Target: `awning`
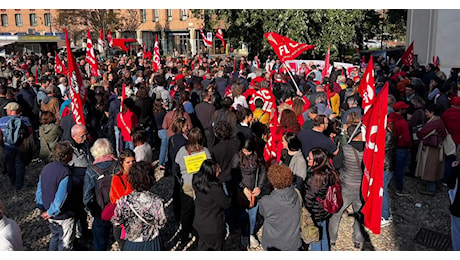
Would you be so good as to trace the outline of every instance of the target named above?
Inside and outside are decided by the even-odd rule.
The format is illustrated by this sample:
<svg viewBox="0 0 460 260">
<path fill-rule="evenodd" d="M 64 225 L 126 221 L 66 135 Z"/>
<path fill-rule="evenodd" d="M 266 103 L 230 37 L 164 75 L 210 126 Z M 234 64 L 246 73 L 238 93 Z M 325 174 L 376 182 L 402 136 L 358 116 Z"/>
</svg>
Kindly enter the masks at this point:
<svg viewBox="0 0 460 260">
<path fill-rule="evenodd" d="M 1 41 L 0 39 L 0 47 L 1 47 L 11 44 L 15 43 L 17 41 Z"/>
</svg>

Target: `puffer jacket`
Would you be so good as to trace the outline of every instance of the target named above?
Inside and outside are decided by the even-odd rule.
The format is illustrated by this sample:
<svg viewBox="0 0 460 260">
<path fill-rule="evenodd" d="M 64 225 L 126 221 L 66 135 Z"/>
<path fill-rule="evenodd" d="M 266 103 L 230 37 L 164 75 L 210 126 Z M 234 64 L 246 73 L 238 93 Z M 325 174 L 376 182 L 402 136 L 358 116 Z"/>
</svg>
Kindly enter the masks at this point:
<svg viewBox="0 0 460 260">
<path fill-rule="evenodd" d="M 333 215 L 324 210 L 322 203 L 318 199 L 324 200 L 326 196 L 327 191 L 329 187 L 336 183 L 335 177 L 331 172 L 325 180 L 325 181 L 317 191 L 313 190 L 312 186 L 313 178 L 313 173 L 308 171 L 306 181 L 304 182 L 305 186 L 304 204 L 306 208 L 311 214 L 312 218 L 314 222 L 320 222 L 325 220 L 331 217 Z"/>
</svg>

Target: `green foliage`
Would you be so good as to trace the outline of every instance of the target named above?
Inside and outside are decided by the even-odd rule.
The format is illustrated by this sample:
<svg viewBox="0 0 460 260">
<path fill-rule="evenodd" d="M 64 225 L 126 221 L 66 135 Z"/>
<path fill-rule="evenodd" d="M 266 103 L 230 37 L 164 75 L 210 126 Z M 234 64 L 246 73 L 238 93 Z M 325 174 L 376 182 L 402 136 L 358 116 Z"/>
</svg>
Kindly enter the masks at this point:
<svg viewBox="0 0 460 260">
<path fill-rule="evenodd" d="M 272 48 L 264 37 L 264 33 L 272 31 L 298 42 L 315 45 L 315 49 L 304 53 L 298 58 L 307 58 L 324 59 L 329 43 L 331 47 L 331 60 L 343 60 L 345 53 L 354 48 L 362 48 L 363 39 L 371 39 L 381 34 L 379 15 L 376 10 L 354 9 L 241 9 L 229 9 L 209 10 L 197 9 L 192 11 L 196 18 L 204 18 L 204 28 L 208 30 L 215 27 L 219 20 L 225 21 L 226 36 L 232 45 L 238 48 L 245 42 L 248 46 L 250 54 L 274 54 Z M 405 32 L 404 22 L 405 10 L 400 10 L 393 15 L 387 14 L 388 19 L 383 22 L 392 22 L 393 18 L 399 21 L 398 26 L 404 30 L 399 32 L 402 36 Z"/>
</svg>

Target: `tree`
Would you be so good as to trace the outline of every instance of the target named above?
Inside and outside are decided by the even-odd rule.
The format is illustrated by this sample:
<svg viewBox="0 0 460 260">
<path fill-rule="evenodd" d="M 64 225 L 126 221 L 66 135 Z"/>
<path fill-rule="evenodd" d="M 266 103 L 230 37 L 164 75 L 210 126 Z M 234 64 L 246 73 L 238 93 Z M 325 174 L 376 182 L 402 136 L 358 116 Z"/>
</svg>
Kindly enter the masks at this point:
<svg viewBox="0 0 460 260">
<path fill-rule="evenodd" d="M 66 28 L 74 44 L 76 44 L 80 41 L 86 39 L 87 35 L 87 29 L 89 29 L 93 40 L 99 37 L 99 31 L 101 28 L 105 31 L 109 30 L 113 31 L 122 31 L 126 28 L 127 20 L 122 14 L 120 10 L 107 9 L 60 9 L 58 17 L 54 21 L 58 30 L 62 30 Z M 128 22 L 131 24 L 131 17 Z M 127 15 L 131 15 L 129 11 Z"/>
<path fill-rule="evenodd" d="M 331 59 L 343 61 L 348 50 L 362 47 L 363 39 L 372 38 L 380 33 L 379 28 L 379 13 L 375 10 L 353 9 L 321 9 L 317 10 L 287 9 L 278 10 L 274 9 L 246 9 L 242 10 L 232 9 L 207 10 L 197 9 L 192 11 L 195 17 L 204 20 L 204 29 L 209 30 L 214 28 L 220 19 L 226 22 L 226 33 L 230 39 L 230 43 L 239 47 L 243 42 L 247 44 L 251 55 L 273 53 L 271 47 L 264 37 L 264 33 L 271 31 L 290 38 L 295 41 L 315 45 L 315 49 L 303 54 L 298 58 L 307 58 L 324 59 L 329 43 L 331 47 Z"/>
</svg>

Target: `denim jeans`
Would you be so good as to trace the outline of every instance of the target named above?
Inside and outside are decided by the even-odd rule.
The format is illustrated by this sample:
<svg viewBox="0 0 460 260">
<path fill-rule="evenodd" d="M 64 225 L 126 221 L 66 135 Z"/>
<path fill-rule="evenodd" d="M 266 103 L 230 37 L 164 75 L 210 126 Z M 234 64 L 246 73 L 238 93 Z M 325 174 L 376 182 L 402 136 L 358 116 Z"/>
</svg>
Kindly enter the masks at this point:
<svg viewBox="0 0 460 260">
<path fill-rule="evenodd" d="M 93 250 L 96 251 L 106 251 L 109 243 L 109 238 L 111 230 L 112 225 L 110 221 L 105 221 L 103 220 L 99 217 L 94 217 L 92 226 L 93 238 Z"/>
<path fill-rule="evenodd" d="M 22 188 L 24 183 L 25 170 L 25 166 L 23 162 L 20 154 L 18 149 L 16 148 L 6 148 L 5 151 L 5 158 L 7 166 L 7 171 L 11 184 L 18 190 Z"/>
<path fill-rule="evenodd" d="M 458 217 L 451 215 L 451 231 L 452 249 L 454 251 L 460 251 L 460 217 Z"/>
<path fill-rule="evenodd" d="M 158 131 L 158 136 L 160 139 L 161 140 L 159 158 L 159 165 L 163 165 L 164 166 L 167 161 L 167 156 L 168 142 L 169 138 L 167 135 L 167 130 L 163 129 L 162 129 Z"/>
<path fill-rule="evenodd" d="M 313 251 L 329 251 L 328 233 L 327 228 L 327 220 L 323 220 L 325 221 L 317 222 L 316 221 L 316 225 L 319 227 L 320 237 L 320 241 L 316 242 L 312 242 L 310 245 L 310 250 Z"/>
<path fill-rule="evenodd" d="M 132 141 L 126 141 L 122 140 L 122 144 L 123 144 L 122 146 L 123 150 L 129 149 L 134 150 L 135 146 L 134 148 L 134 145 Z"/>
<path fill-rule="evenodd" d="M 117 126 L 114 126 L 114 133 L 115 137 L 116 149 L 117 157 L 119 157 L 120 153 L 121 149 L 122 151 L 121 142 L 121 132 Z"/>
<path fill-rule="evenodd" d="M 396 156 L 395 163 L 395 170 L 394 174 L 396 183 L 396 189 L 400 192 L 403 188 L 403 183 L 405 167 L 406 165 L 409 152 L 409 149 L 405 148 L 398 148 L 396 149 L 395 150 L 395 158 Z"/>
<path fill-rule="evenodd" d="M 391 215 L 390 208 L 390 203 L 388 193 L 388 186 L 392 178 L 393 174 L 393 172 L 391 171 L 384 171 L 384 180 L 382 204 L 382 217 L 387 220 L 389 219 Z"/>
<path fill-rule="evenodd" d="M 58 220 L 48 219 L 50 231 L 51 231 L 51 235 L 49 247 L 49 251 L 69 251 L 73 249 L 74 229 L 75 223 L 74 218 L 67 218 L 69 219 Z"/>
<path fill-rule="evenodd" d="M 353 231 L 352 238 L 353 242 L 360 242 L 360 243 L 364 242 L 364 238 L 361 231 L 362 229 L 359 216 L 359 213 L 362 206 L 361 195 L 361 191 L 359 188 L 355 190 L 348 190 L 344 187 L 341 192 L 342 192 L 343 204 L 339 211 L 332 215 L 332 216 L 329 220 L 329 225 L 328 229 L 331 243 L 335 243 L 337 239 L 339 227 L 343 212 L 348 208 L 350 204 L 352 205 L 354 214 L 354 218 Z"/>
<path fill-rule="evenodd" d="M 247 237 L 250 235 L 254 235 L 256 220 L 258 209 L 258 203 L 257 201 L 255 206 L 249 209 L 244 208 L 240 208 L 240 222 L 241 232 L 243 237 Z"/>
</svg>

